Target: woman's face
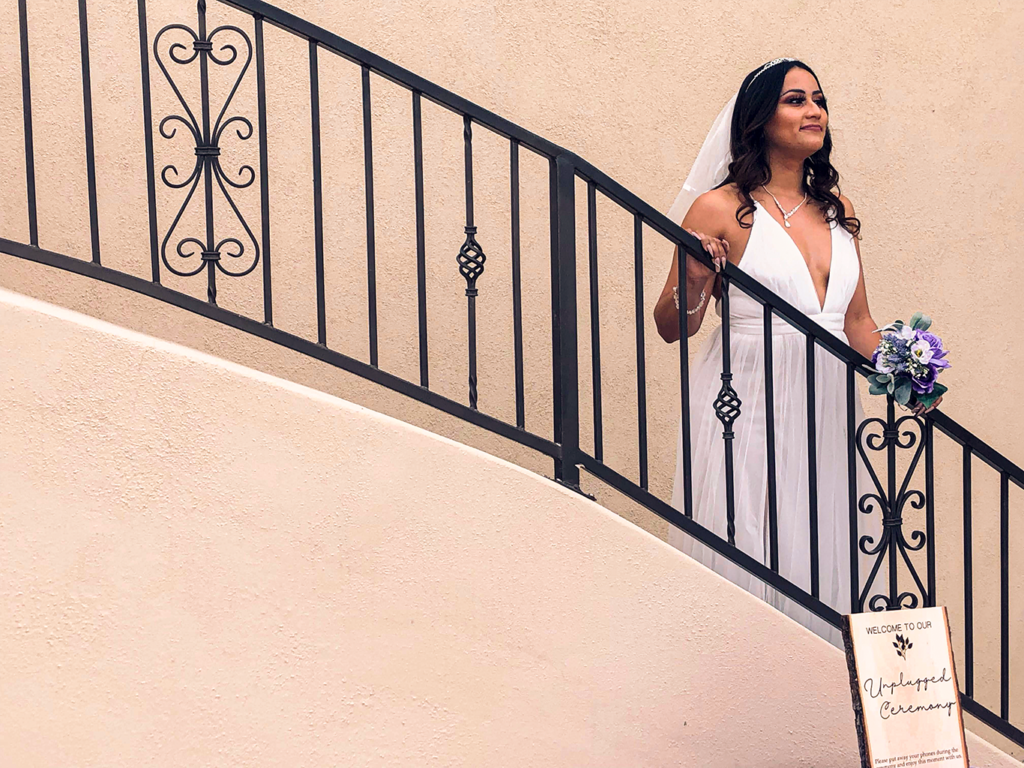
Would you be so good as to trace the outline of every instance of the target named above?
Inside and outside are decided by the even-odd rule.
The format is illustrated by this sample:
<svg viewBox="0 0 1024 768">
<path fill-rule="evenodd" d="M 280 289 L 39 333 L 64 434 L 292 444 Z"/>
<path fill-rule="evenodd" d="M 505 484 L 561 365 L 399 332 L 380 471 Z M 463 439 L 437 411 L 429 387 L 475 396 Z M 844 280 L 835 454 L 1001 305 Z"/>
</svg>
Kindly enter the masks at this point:
<svg viewBox="0 0 1024 768">
<path fill-rule="evenodd" d="M 801 67 L 793 67 L 787 73 L 774 115 L 765 127 L 769 146 L 790 153 L 809 157 L 822 147 L 828 122 L 825 98 L 815 77 Z"/>
</svg>

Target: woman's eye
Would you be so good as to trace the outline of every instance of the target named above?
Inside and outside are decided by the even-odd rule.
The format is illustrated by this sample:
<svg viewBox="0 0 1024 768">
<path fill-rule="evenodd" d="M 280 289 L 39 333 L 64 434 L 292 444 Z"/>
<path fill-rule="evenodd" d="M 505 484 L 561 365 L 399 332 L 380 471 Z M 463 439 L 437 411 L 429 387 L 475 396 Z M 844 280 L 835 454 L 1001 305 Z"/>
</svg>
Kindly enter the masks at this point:
<svg viewBox="0 0 1024 768">
<path fill-rule="evenodd" d="M 804 97 L 792 97 L 786 101 L 786 103 L 797 106 L 805 104 L 806 100 Z M 826 109 L 827 101 L 823 98 L 815 100 L 815 102 L 821 109 Z"/>
</svg>

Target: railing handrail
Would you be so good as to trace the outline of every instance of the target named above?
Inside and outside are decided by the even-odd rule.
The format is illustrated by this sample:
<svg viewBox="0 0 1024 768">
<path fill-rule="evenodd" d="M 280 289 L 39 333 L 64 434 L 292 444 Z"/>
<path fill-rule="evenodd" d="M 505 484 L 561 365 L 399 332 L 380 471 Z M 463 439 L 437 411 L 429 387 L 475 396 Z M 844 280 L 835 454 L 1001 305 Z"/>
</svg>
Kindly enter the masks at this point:
<svg viewBox="0 0 1024 768">
<path fill-rule="evenodd" d="M 931 415 L 937 427 L 946 435 L 962 446 L 970 448 L 974 455 L 986 462 L 991 468 L 997 471 L 1006 473 L 1011 481 L 1020 488 L 1024 490 L 1024 470 L 1017 464 L 1005 456 L 947 414 L 936 409 Z"/>
</svg>

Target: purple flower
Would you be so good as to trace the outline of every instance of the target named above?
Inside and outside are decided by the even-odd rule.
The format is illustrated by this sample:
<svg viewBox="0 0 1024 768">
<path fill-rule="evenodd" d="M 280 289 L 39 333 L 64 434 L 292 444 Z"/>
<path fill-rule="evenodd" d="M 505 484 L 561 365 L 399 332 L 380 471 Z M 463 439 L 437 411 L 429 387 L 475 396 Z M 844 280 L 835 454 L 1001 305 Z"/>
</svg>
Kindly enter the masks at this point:
<svg viewBox="0 0 1024 768">
<path fill-rule="evenodd" d="M 931 393 L 934 388 L 939 368 L 932 364 L 929 364 L 923 367 L 923 372 L 911 379 L 912 389 L 919 394 L 926 394 Z M 942 361 L 936 361 L 941 363 Z"/>
<path fill-rule="evenodd" d="M 933 333 L 926 331 L 917 331 L 917 337 L 919 341 L 926 342 L 929 346 L 932 353 L 929 363 L 941 369 L 950 367 L 950 363 L 944 359 L 949 352 L 943 348 L 942 340 Z"/>
<path fill-rule="evenodd" d="M 906 371 L 908 359 L 911 355 L 910 342 L 896 335 L 891 335 L 891 342 L 892 349 L 885 359 L 884 364 L 889 371 L 900 372 Z"/>
</svg>

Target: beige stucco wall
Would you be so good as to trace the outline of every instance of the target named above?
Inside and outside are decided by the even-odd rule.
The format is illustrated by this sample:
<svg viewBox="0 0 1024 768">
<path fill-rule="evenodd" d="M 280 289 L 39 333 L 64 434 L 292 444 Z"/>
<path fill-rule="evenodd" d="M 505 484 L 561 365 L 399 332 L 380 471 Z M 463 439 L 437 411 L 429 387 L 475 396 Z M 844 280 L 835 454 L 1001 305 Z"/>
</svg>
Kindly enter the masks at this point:
<svg viewBox="0 0 1024 768">
<path fill-rule="evenodd" d="M 1024 457 L 1024 377 L 1007 328 L 1024 321 L 1014 222 L 1020 221 L 1024 120 L 1013 94 L 1022 92 L 1024 9 L 1017 3 L 877 2 L 809 6 L 801 2 L 591 3 L 327 3 L 279 0 L 279 5 L 407 67 L 586 157 L 653 204 L 667 209 L 712 119 L 748 70 L 777 55 L 798 55 L 816 67 L 830 100 L 838 169 L 865 225 L 862 247 L 872 307 L 880 322 L 925 308 L 953 351 L 955 368 L 943 376 L 955 389 L 943 408 L 1020 463 Z M 309 360 L 122 291 L 0 255 L 0 284 L 331 392 L 549 474 L 550 463 L 505 442 Z M 89 0 L 100 232 L 104 263 L 142 277 L 150 273 L 135 0 Z M 88 221 L 76 4 L 62 0 L 28 0 L 41 245 L 88 259 Z M 306 44 L 268 27 L 267 50 L 275 320 L 280 327 L 315 339 L 311 164 Z M 365 232 L 358 68 L 321 55 L 328 344 L 366 360 Z M 406 93 L 373 78 L 381 366 L 411 379 L 417 377 L 411 109 Z M 461 122 L 431 105 L 424 106 L 431 387 L 465 402 L 464 300 L 454 260 L 462 236 Z M 514 417 L 506 146 L 476 129 L 477 225 L 490 261 L 480 284 L 481 408 L 509 420 Z M 637 477 L 631 220 L 600 204 L 605 454 L 610 466 Z M 550 435 L 550 317 L 546 168 L 523 153 L 523 252 L 528 428 Z M 0 236 L 27 238 L 17 3 L 0 6 Z M 975 470 L 976 641 L 979 691 L 990 706 L 998 699 L 998 636 L 981 628 L 998 624 L 997 477 L 980 467 Z M 670 491 L 678 397 L 675 351 L 658 340 L 648 311 L 647 354 L 651 489 L 666 499 Z M 937 451 L 939 601 L 949 605 L 957 643 L 962 639 L 959 450 L 947 444 Z M 220 280 L 222 305 L 260 317 L 260 270 L 242 281 Z M 590 445 L 588 299 L 580 290 L 581 396 L 585 447 Z M 585 487 L 603 503 L 663 538 L 666 524 L 585 478 Z M 195 23 L 194 2 L 149 0 L 150 33 L 171 22 Z M 670 250 L 651 235 L 646 248 L 645 291 L 652 298 L 661 287 Z M 189 142 L 156 139 L 157 163 L 186 169 L 193 156 Z M 179 110 L 156 67 L 152 72 L 155 119 Z M 225 167 L 257 162 L 256 142 L 225 142 Z M 255 118 L 255 81 L 250 73 L 236 97 L 238 113 Z M 235 194 L 241 208 L 258 232 L 259 206 L 255 188 Z M 161 237 L 181 197 L 158 189 Z M 250 23 L 245 17 L 211 2 L 211 23 Z M 206 282 L 165 277 L 165 283 L 202 297 Z M 1024 640 L 1014 637 L 1013 670 L 1024 669 Z M 193 206 L 183 225 L 194 233 L 201 210 Z M 1024 706 L 1024 685 L 1014 685 L 1014 711 Z M 588 278 L 580 232 L 581 289 Z M 1019 510 L 1024 497 L 1015 490 L 1010 502 Z M 1014 609 L 1024 585 L 1014 580 Z"/>
<path fill-rule="evenodd" d="M 1024 7 L 1000 3 L 866 3 L 806 8 L 801 3 L 591 3 L 329 4 L 282 0 L 280 6 L 351 39 L 583 155 L 658 207 L 668 208 L 711 120 L 747 70 L 779 53 L 801 56 L 818 69 L 830 99 L 837 148 L 835 160 L 865 226 L 863 248 L 870 296 L 879 321 L 927 309 L 956 355 L 946 410 L 1013 457 L 1024 456 L 1024 415 L 1009 404 L 1024 396 L 1018 360 L 997 328 L 1024 319 L 1017 301 L 1024 279 L 1012 265 L 1016 240 L 1010 222 L 1020 219 L 1024 121 L 1011 94 L 1021 90 L 1024 56 L 1017 43 L 1024 28 Z M 135 2 L 94 0 L 89 3 L 101 243 L 105 264 L 145 277 L 149 270 Z M 90 255 L 76 5 L 55 0 L 28 0 L 41 245 L 85 258 Z M 307 52 L 304 43 L 268 27 L 267 50 L 275 316 L 279 326 L 315 339 L 311 170 Z M 321 54 L 328 344 L 366 359 L 365 222 L 358 67 Z M 411 110 L 407 93 L 373 77 L 381 366 L 413 379 L 417 376 Z M 427 103 L 424 107 L 429 305 L 433 388 L 465 402 L 465 301 L 453 258 L 462 240 L 461 120 Z M 490 261 L 480 284 L 481 407 L 506 419 L 513 419 L 507 146 L 478 127 L 476 134 L 477 224 Z M 605 437 L 610 465 L 636 476 L 635 355 L 632 322 L 632 222 L 603 202 L 599 205 L 604 356 Z M 546 167 L 523 152 L 523 244 L 528 427 L 550 433 L 550 324 Z M 0 164 L 5 168 L 0 227 L 6 237 L 27 237 L 16 3 L 1 8 Z M 659 342 L 649 317 L 647 334 L 652 488 L 665 495 L 670 487 L 678 387 L 672 349 Z M 260 317 L 260 270 L 244 281 L 220 280 L 221 304 Z M 196 23 L 193 2 L 149 0 L 149 34 L 170 22 Z M 645 263 L 647 295 L 660 291 L 670 253 L 652 234 Z M 174 162 L 183 173 L 193 159 L 190 142 L 155 137 L 158 167 Z M 5 284 L 58 297 L 47 277 L 24 276 L 5 259 L 0 276 Z M 583 407 L 589 407 L 588 297 L 580 291 Z M 256 141 L 225 140 L 224 167 L 257 162 Z M 155 66 L 152 75 L 155 119 L 180 110 Z M 255 80 L 251 71 L 235 99 L 238 113 L 255 119 Z M 181 197 L 158 186 L 161 237 Z M 209 23 L 235 22 L 252 32 L 248 17 L 211 2 Z M 234 195 L 258 233 L 257 186 Z M 165 282 L 203 297 L 206 281 L 165 276 Z M 202 209 L 192 205 L 180 231 L 192 234 Z M 581 285 L 588 278 L 581 238 Z"/>
<path fill-rule="evenodd" d="M 4 650 L 0 689 L 0 763 L 13 766 L 343 765 L 589 766 L 857 766 L 844 657 L 839 651 L 656 539 L 599 506 L 509 463 L 311 389 L 0 290 L 0 407 L 6 415 L 0 427 L 0 643 Z M 969 745 L 974 766 L 1011 766 L 1017 763 L 972 735 Z"/>
</svg>

